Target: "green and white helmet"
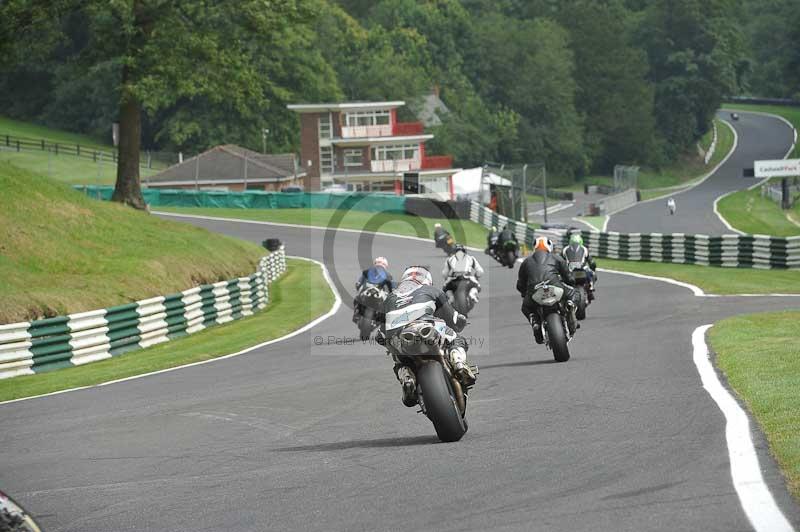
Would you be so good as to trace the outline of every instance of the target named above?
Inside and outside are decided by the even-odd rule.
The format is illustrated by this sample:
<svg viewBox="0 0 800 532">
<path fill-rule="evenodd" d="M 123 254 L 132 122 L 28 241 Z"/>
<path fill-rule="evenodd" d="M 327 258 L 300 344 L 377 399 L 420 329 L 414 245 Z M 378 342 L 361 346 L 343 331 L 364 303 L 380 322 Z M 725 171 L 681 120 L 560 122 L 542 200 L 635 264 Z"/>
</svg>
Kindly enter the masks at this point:
<svg viewBox="0 0 800 532">
<path fill-rule="evenodd" d="M 570 237 L 569 241 L 570 245 L 577 245 L 581 246 L 583 245 L 583 241 L 582 236 L 578 233 L 573 233 Z"/>
</svg>

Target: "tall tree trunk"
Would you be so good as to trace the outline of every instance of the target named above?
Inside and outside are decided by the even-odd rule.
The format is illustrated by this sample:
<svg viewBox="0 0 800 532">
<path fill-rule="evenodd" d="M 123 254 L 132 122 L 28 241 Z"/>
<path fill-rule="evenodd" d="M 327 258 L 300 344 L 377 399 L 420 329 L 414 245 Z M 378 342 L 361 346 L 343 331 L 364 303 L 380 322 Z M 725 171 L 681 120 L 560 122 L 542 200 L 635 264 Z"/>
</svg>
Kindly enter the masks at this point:
<svg viewBox="0 0 800 532">
<path fill-rule="evenodd" d="M 127 66 L 124 66 L 122 76 L 123 86 L 119 117 L 119 148 L 115 189 L 111 200 L 123 203 L 138 209 L 147 209 L 141 192 L 139 168 L 141 133 L 141 105 L 137 98 L 128 90 L 126 84 L 128 76 Z"/>
</svg>

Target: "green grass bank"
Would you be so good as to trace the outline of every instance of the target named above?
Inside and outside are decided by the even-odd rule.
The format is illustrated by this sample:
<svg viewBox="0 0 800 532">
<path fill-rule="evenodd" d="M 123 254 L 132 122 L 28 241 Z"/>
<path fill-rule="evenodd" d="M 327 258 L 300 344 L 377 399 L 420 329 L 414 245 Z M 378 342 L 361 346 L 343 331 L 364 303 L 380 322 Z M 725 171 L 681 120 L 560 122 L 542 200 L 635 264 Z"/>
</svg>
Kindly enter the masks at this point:
<svg viewBox="0 0 800 532">
<path fill-rule="evenodd" d="M 209 328 L 198 333 L 149 348 L 124 354 L 110 359 L 47 373 L 0 380 L 0 401 L 32 396 L 77 387 L 88 386 L 181 365 L 217 358 L 287 334 L 327 312 L 334 302 L 334 297 L 317 264 L 297 259 L 287 259 L 288 271 L 270 286 L 270 302 L 266 309 L 244 319 Z"/>
<path fill-rule="evenodd" d="M 67 186 L 0 161 L 0 307 L 0 323 L 9 323 L 97 309 L 184 290 L 197 284 L 214 282 L 252 273 L 265 250 L 254 244 L 212 233 L 206 230 L 167 220 L 114 203 L 97 201 L 86 197 Z"/>
<path fill-rule="evenodd" d="M 800 201 L 796 202 L 792 209 L 786 211 L 782 209 L 779 204 L 766 197 L 762 197 L 760 187 L 750 190 L 745 190 L 733 193 L 720 200 L 717 205 L 719 213 L 735 228 L 749 234 L 761 234 L 784 237 L 793 236 L 800 236 L 800 225 L 792 221 L 789 216 L 800 223 Z"/>
<path fill-rule="evenodd" d="M 800 319 L 800 310 L 739 316 L 723 320 L 712 327 L 708 334 L 712 350 L 716 355 L 716 364 L 727 378 L 728 383 L 753 415 L 767 437 L 770 451 L 777 461 L 785 475 L 790 492 L 800 501 L 800 408 L 800 344 L 797 340 L 796 329 Z"/>
</svg>

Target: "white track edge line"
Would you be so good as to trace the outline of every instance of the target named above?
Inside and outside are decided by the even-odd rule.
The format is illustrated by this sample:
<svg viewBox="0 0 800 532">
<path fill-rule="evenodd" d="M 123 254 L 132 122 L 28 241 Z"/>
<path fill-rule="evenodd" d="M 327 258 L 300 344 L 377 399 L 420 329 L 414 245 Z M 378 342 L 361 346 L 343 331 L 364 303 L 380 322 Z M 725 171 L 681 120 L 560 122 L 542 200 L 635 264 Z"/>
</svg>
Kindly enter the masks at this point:
<svg viewBox="0 0 800 532">
<path fill-rule="evenodd" d="M 696 297 L 800 297 L 800 293 L 796 294 L 786 293 L 752 294 L 707 294 L 702 289 L 695 285 L 670 278 L 604 268 L 597 268 L 601 271 L 652 280 L 660 281 L 689 289 Z M 153 214 L 162 214 L 188 218 L 207 219 L 218 221 L 256 224 L 320 230 L 326 230 L 330 228 L 320 226 L 289 224 L 277 222 L 267 222 L 251 220 L 219 217 L 211 217 L 200 215 L 190 215 L 155 212 Z M 361 231 L 350 229 L 336 229 L 336 231 L 343 231 L 353 233 L 370 233 L 382 236 L 417 240 L 431 243 L 431 239 L 381 232 Z M 466 246 L 467 250 L 482 252 L 482 249 Z M 517 263 L 522 263 L 524 258 L 517 258 Z"/>
<path fill-rule="evenodd" d="M 287 340 L 310 329 L 334 315 L 340 309 L 342 302 L 340 295 L 333 282 L 327 269 L 323 263 L 306 257 L 287 256 L 287 258 L 302 260 L 315 263 L 322 269 L 323 276 L 334 295 L 335 300 L 333 305 L 328 312 L 295 330 L 283 336 L 254 345 L 237 352 L 205 360 L 123 378 L 90 385 L 66 389 L 53 392 L 15 399 L 0 402 L 0 406 L 7 404 L 45 397 L 53 396 L 75 391 L 101 387 L 113 384 L 137 379 L 219 361 L 239 356 L 269 345 Z"/>
<path fill-rule="evenodd" d="M 790 532 L 794 530 L 778 506 L 763 478 L 754 444 L 751 437 L 749 419 L 747 414 L 721 383 L 709 357 L 709 350 L 705 340 L 705 334 L 713 325 L 707 324 L 696 328 L 692 334 L 693 358 L 703 386 L 722 412 L 726 420 L 725 433 L 732 481 L 741 505 L 750 523 L 757 532 Z"/>
<path fill-rule="evenodd" d="M 580 219 L 579 217 L 573 217 L 572 220 L 579 223 L 583 224 L 590 228 L 590 232 L 596 233 L 600 232 L 600 230 L 588 222 Z"/>
<path fill-rule="evenodd" d="M 645 279 L 658 281 L 682 287 L 691 291 L 695 297 L 718 298 L 745 297 L 800 297 L 800 293 L 775 293 L 755 294 L 749 293 L 727 294 L 719 294 L 707 293 L 701 288 L 688 282 L 680 281 L 670 278 L 637 273 L 606 268 L 597 268 L 602 272 Z"/>
<path fill-rule="evenodd" d="M 775 114 L 762 112 L 750 111 L 739 111 L 741 112 L 770 117 L 784 122 L 792 131 L 793 135 L 793 141 L 783 158 L 786 159 L 793 152 L 797 142 L 798 133 L 795 127 L 785 118 Z M 718 210 L 718 202 L 730 195 L 741 190 L 733 190 L 715 198 L 713 205 L 713 212 L 728 229 L 740 235 L 745 235 L 746 233 L 733 227 Z M 745 189 L 748 191 L 755 189 L 770 178 L 765 178 L 758 181 Z M 734 141 L 734 149 L 736 147 L 738 136 L 734 128 L 732 128 L 735 136 Z"/>
<path fill-rule="evenodd" d="M 731 148 L 724 158 L 697 182 L 687 187 L 681 189 L 674 194 L 670 193 L 643 201 L 637 202 L 632 205 L 623 208 L 613 212 L 608 216 L 621 212 L 634 206 L 656 201 L 668 196 L 675 196 L 686 193 L 700 185 L 710 178 L 734 153 L 738 145 L 738 136 L 734 127 L 724 119 L 720 118 L 719 120 L 729 127 L 732 131 L 734 136 L 734 140 Z M 605 227 L 603 232 L 606 232 Z"/>
</svg>

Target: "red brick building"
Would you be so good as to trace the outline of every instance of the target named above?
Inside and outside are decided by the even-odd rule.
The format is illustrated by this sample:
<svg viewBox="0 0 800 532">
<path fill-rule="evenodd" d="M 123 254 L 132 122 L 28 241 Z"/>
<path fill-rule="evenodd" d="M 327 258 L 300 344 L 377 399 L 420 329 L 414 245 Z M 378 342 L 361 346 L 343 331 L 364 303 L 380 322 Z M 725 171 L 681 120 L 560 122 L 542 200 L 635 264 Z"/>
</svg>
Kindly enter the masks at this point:
<svg viewBox="0 0 800 532">
<path fill-rule="evenodd" d="M 301 114 L 301 134 L 300 167 L 305 174 L 307 190 L 314 191 L 334 184 L 346 186 L 349 190 L 393 192 L 401 194 L 403 190 L 403 179 L 408 174 L 419 176 L 420 192 L 448 199 L 452 197 L 452 175 L 458 170 L 452 168 L 452 156 L 428 156 L 425 152 L 425 142 L 433 138 L 432 134 L 425 134 L 422 122 L 397 122 L 397 109 L 406 104 L 401 101 L 384 102 L 355 102 L 287 105 L 289 109 Z"/>
</svg>

